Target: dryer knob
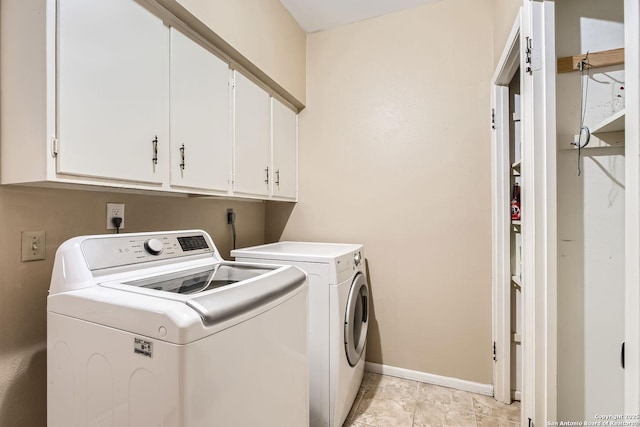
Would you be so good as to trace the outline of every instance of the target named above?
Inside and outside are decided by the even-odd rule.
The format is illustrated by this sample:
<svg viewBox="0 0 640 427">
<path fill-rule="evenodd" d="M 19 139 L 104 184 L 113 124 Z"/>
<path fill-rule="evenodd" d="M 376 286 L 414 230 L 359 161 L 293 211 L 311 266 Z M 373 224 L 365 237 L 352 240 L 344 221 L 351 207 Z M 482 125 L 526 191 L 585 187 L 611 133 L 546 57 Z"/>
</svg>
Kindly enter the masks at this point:
<svg viewBox="0 0 640 427">
<path fill-rule="evenodd" d="M 147 252 L 152 255 L 159 255 L 163 250 L 163 245 L 161 241 L 157 239 L 151 239 L 147 240 L 144 244 L 144 247 Z"/>
<path fill-rule="evenodd" d="M 359 266 L 361 262 L 361 254 L 362 253 L 358 252 L 354 254 L 354 262 L 356 266 Z"/>
</svg>

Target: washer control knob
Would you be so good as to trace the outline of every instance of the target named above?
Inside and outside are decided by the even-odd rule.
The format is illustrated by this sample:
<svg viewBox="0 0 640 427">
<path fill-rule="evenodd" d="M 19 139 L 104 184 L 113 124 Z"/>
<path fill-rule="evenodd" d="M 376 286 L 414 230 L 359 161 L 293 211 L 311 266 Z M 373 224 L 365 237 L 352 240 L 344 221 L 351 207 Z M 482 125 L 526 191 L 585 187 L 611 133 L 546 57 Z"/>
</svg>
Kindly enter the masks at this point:
<svg viewBox="0 0 640 427">
<path fill-rule="evenodd" d="M 362 253 L 358 252 L 354 254 L 354 262 L 356 266 L 359 266 L 362 260 L 361 259 L 361 254 Z"/>
<path fill-rule="evenodd" d="M 148 240 L 144 242 L 144 247 L 147 252 L 152 255 L 158 255 L 162 253 L 163 249 L 163 245 L 161 241 L 157 239 L 153 238 Z"/>
</svg>

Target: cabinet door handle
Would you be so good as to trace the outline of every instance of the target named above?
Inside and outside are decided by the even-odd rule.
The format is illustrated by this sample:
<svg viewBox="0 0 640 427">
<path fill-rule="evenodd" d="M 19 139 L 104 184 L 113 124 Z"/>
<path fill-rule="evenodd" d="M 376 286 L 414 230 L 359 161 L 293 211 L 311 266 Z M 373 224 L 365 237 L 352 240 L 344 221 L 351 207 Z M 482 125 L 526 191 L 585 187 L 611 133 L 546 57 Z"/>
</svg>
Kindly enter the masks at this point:
<svg viewBox="0 0 640 427">
<path fill-rule="evenodd" d="M 267 167 L 265 168 L 266 176 L 265 183 L 268 184 L 269 182 L 269 167 Z"/>
<path fill-rule="evenodd" d="M 158 163 L 158 139 L 157 134 L 153 140 L 152 139 L 153 149 L 153 154 L 152 161 L 154 165 L 157 165 Z"/>
<path fill-rule="evenodd" d="M 280 173 L 278 168 L 275 173 L 276 175 L 276 180 L 275 184 L 279 186 L 280 184 Z"/>
<path fill-rule="evenodd" d="M 183 172 L 185 168 L 185 146 L 183 143 L 180 148 L 179 148 L 181 156 L 181 162 L 179 166 Z"/>
</svg>

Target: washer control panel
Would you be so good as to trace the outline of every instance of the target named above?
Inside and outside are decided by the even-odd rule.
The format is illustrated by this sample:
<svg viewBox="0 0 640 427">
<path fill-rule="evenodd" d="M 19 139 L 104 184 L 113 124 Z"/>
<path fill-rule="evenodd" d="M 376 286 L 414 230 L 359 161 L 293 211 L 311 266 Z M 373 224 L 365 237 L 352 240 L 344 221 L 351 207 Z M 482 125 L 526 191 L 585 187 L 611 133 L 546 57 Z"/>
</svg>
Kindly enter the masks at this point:
<svg viewBox="0 0 640 427">
<path fill-rule="evenodd" d="M 215 246 L 205 232 L 184 232 L 160 234 L 156 233 L 146 235 L 141 234 L 98 236 L 84 240 L 80 246 L 90 271 L 160 260 L 166 260 L 194 255 L 207 254 L 216 254 Z"/>
</svg>

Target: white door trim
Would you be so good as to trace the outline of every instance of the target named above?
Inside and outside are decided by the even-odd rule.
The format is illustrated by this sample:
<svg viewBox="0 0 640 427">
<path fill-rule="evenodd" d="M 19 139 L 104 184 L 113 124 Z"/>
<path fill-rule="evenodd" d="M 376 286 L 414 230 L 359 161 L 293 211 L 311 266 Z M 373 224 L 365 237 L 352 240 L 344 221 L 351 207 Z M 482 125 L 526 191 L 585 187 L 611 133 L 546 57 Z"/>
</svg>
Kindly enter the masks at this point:
<svg viewBox="0 0 640 427">
<path fill-rule="evenodd" d="M 640 408 L 640 246 L 640 92 L 640 7 L 637 0 L 625 0 L 624 7 L 625 51 L 625 86 L 626 98 L 625 107 L 626 111 L 625 124 L 625 233 L 625 388 L 625 414 L 640 414 Z"/>
<path fill-rule="evenodd" d="M 522 193 L 521 209 L 522 215 L 524 325 L 523 336 L 523 390 L 522 421 L 525 426 L 531 418 L 534 425 L 544 425 L 557 419 L 557 214 L 556 123 L 556 65 L 555 42 L 555 12 L 553 1 L 524 1 L 521 41 L 525 50 L 528 37 L 531 41 L 530 63 L 522 61 L 521 65 L 525 70 L 522 89 L 523 109 L 522 119 L 523 137 L 523 159 L 521 167 Z M 525 71 L 530 66 L 531 72 Z"/>
<path fill-rule="evenodd" d="M 492 330 L 495 353 L 493 375 L 495 399 L 504 403 L 511 403 L 511 284 L 510 231 L 511 221 L 509 213 L 510 197 L 510 178 L 509 135 L 509 91 L 508 87 L 520 64 L 520 12 L 518 12 L 494 74 L 491 87 L 492 93 L 493 122 L 494 131 L 492 135 L 492 273 L 493 325 Z"/>
<path fill-rule="evenodd" d="M 511 306 L 510 291 L 510 245 L 509 184 L 509 127 L 508 120 L 509 106 L 508 102 L 509 90 L 507 86 L 494 85 L 493 89 L 495 117 L 492 149 L 493 177 L 492 193 L 493 219 L 493 282 L 492 286 L 493 302 L 493 341 L 495 345 L 495 351 L 493 375 L 495 399 L 507 404 L 511 403 L 511 351 L 510 336 L 511 332 L 510 317 Z"/>
<path fill-rule="evenodd" d="M 502 52 L 492 79 L 492 85 L 508 86 L 520 65 L 520 50 L 519 38 L 521 31 L 521 23 L 522 9 L 521 7 L 515 18 L 513 25 Z"/>
<path fill-rule="evenodd" d="M 503 95 L 496 85 L 506 85 L 514 74 L 509 75 L 504 71 L 520 66 L 521 72 L 522 131 L 521 196 L 523 328 L 522 425 L 526 427 L 531 419 L 537 426 L 557 419 L 557 265 L 556 92 L 555 13 L 553 2 L 524 0 L 523 7 L 519 16 L 520 38 L 514 37 L 514 30 L 504 50 L 518 53 L 520 61 L 508 61 L 509 55 L 504 53 L 493 80 L 492 91 L 494 108 L 500 105 Z M 505 139 L 497 135 L 501 129 L 501 114 L 496 114 L 496 130 L 493 153 L 494 170 L 493 195 L 494 220 L 493 225 L 494 261 L 493 266 L 494 338 L 499 340 L 511 321 L 504 315 L 510 313 L 508 302 L 504 301 L 505 294 L 510 288 L 510 276 L 505 278 L 505 265 L 510 266 L 508 242 L 503 234 L 509 229 L 502 211 L 508 212 L 508 185 L 505 193 L 504 177 L 508 178 L 510 165 L 504 161 Z M 494 387 L 496 399 L 510 401 L 504 396 L 505 380 L 511 373 L 504 370 L 506 364 L 496 361 L 494 373 Z"/>
</svg>

